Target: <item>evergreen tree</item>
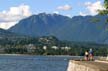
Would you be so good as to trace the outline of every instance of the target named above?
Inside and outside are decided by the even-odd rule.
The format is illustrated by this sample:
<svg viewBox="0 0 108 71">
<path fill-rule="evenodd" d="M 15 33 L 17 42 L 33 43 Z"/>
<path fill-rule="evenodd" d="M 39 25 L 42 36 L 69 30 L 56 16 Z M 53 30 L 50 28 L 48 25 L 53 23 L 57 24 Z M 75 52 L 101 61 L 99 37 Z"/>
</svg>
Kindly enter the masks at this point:
<svg viewBox="0 0 108 71">
<path fill-rule="evenodd" d="M 104 0 L 104 4 L 103 5 L 104 9 L 102 10 L 98 10 L 99 12 L 99 14 L 104 15 L 108 15 L 108 0 Z"/>
</svg>

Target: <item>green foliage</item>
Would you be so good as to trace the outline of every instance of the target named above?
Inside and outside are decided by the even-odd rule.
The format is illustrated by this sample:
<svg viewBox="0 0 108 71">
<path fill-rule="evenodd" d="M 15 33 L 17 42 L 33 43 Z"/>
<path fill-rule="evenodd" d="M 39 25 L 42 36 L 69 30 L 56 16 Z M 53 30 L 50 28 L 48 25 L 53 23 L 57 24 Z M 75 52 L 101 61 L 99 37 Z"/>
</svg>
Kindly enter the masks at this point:
<svg viewBox="0 0 108 71">
<path fill-rule="evenodd" d="M 99 56 L 97 55 L 102 56 L 106 56 L 108 53 L 108 45 L 103 44 L 87 43 L 81 42 L 77 42 L 61 41 L 59 40 L 55 37 L 51 36 L 47 37 L 49 36 L 43 36 L 45 37 L 35 38 L 17 38 L 7 39 L 9 38 L 0 39 L 0 41 L 3 41 L 1 42 L 0 43 L 0 53 L 4 53 L 15 54 L 27 54 L 42 55 L 68 55 L 77 56 L 81 55 L 79 56 L 84 56 L 84 53 L 85 51 L 90 49 L 91 48 L 93 49 L 94 53 L 94 55 Z M 58 48 L 56 49 L 52 48 L 52 46 L 56 46 Z M 48 49 L 43 49 L 43 46 L 46 46 L 47 48 Z M 69 47 L 69 49 L 65 49 L 65 47 Z"/>
<path fill-rule="evenodd" d="M 104 5 L 102 6 L 106 9 L 102 10 L 98 10 L 99 14 L 104 15 L 108 15 L 108 0 L 104 0 Z"/>
<path fill-rule="evenodd" d="M 107 24 L 108 23 L 108 19 L 106 19 L 105 24 Z"/>
<path fill-rule="evenodd" d="M 96 23 L 100 22 L 100 19 L 96 18 L 92 18 L 91 21 L 92 23 Z"/>
<path fill-rule="evenodd" d="M 104 5 L 105 9 L 108 9 L 108 0 L 104 0 Z"/>
<path fill-rule="evenodd" d="M 98 10 L 99 14 L 102 15 L 108 15 L 108 10 Z"/>
<path fill-rule="evenodd" d="M 42 55 L 70 55 L 77 56 L 81 55 L 79 56 L 84 56 L 84 53 L 85 51 L 90 49 L 91 48 L 93 49 L 94 53 L 94 55 L 99 56 L 97 55 L 102 56 L 106 56 L 108 53 L 108 45 L 97 44 L 91 43 L 77 42 L 61 41 L 56 38 L 57 37 L 51 36 L 43 36 L 45 37 L 35 38 L 29 38 L 31 37 L 27 38 L 29 37 L 25 38 L 12 38 L 14 39 L 4 38 L 0 39 L 0 53 L 7 53 L 14 54 L 12 53 L 17 54 L 27 54 Z M 52 48 L 52 46 L 57 46 L 57 49 Z M 43 46 L 46 46 L 47 48 L 48 49 L 43 49 Z M 69 49 L 65 49 L 65 47 L 69 47 Z"/>
</svg>

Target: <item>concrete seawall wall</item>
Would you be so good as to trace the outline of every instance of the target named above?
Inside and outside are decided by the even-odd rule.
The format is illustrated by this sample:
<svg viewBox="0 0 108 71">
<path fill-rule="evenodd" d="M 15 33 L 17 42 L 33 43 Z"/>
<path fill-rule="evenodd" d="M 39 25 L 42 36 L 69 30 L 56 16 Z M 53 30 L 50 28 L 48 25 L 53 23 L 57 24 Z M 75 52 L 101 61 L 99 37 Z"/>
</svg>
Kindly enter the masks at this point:
<svg viewBox="0 0 108 71">
<path fill-rule="evenodd" d="M 103 65 L 105 64 L 101 63 L 99 63 L 95 62 L 97 63 L 93 62 L 81 61 L 72 61 L 72 59 L 69 63 L 67 70 L 68 71 L 108 71 L 108 65 L 106 63 L 104 67 Z M 101 66 L 102 64 L 102 68 Z M 100 65 L 99 66 L 99 64 L 100 64 Z"/>
</svg>

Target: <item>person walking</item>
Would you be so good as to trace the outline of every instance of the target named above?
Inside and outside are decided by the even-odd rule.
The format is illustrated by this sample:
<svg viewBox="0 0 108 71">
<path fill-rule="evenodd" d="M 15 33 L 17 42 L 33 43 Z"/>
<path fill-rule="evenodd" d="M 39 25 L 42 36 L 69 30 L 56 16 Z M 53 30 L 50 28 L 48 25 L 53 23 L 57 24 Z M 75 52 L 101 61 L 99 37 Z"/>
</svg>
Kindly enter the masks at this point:
<svg viewBox="0 0 108 71">
<path fill-rule="evenodd" d="M 89 54 L 88 50 L 86 51 L 85 52 L 85 60 L 88 61 L 89 59 Z"/>
<path fill-rule="evenodd" d="M 93 51 L 91 48 L 89 51 L 89 57 L 90 61 L 93 61 L 94 60 Z"/>
</svg>

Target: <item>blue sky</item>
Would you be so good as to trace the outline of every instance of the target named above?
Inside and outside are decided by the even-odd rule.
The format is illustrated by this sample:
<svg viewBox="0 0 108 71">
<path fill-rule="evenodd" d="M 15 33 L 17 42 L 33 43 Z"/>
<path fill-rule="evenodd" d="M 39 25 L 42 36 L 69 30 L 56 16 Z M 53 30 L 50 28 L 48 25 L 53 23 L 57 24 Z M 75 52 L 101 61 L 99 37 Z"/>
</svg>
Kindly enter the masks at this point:
<svg viewBox="0 0 108 71">
<path fill-rule="evenodd" d="M 24 4 L 30 6 L 30 10 L 34 13 L 38 13 L 43 12 L 52 13 L 56 11 L 57 11 L 61 13 L 59 14 L 65 14 L 63 15 L 69 14 L 73 16 L 75 15 L 79 15 L 79 12 L 83 12 L 85 10 L 84 3 L 88 2 L 92 2 L 93 3 L 97 1 L 99 1 L 103 2 L 103 0 L 0 0 L 0 11 L 7 10 L 11 7 L 16 7 L 22 4 Z M 65 11 L 59 11 L 61 10 L 58 11 L 57 8 L 57 7 L 61 6 L 65 6 L 63 5 L 69 5 L 73 8 L 71 10 Z"/>
<path fill-rule="evenodd" d="M 95 15 L 97 14 L 96 10 L 98 9 L 102 9 L 102 6 L 103 0 L 0 0 L 0 27 L 2 28 L 6 28 L 6 29 L 10 27 L 20 20 L 33 14 L 36 14 L 44 12 L 48 13 L 52 13 L 50 14 L 55 13 L 60 14 L 71 17 L 79 15 L 85 16 L 86 15 Z"/>
</svg>

